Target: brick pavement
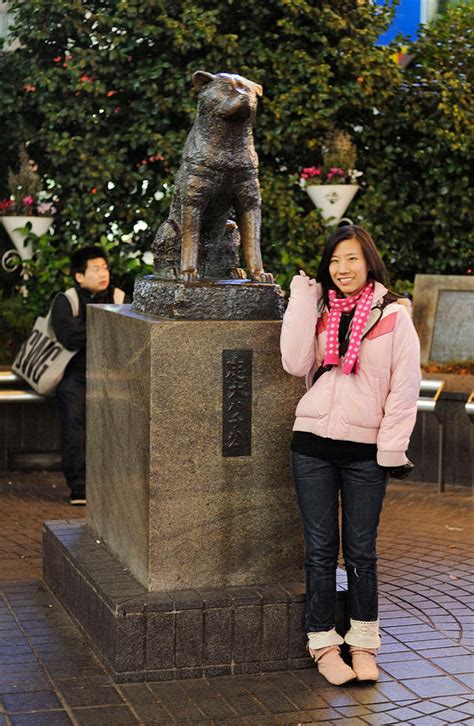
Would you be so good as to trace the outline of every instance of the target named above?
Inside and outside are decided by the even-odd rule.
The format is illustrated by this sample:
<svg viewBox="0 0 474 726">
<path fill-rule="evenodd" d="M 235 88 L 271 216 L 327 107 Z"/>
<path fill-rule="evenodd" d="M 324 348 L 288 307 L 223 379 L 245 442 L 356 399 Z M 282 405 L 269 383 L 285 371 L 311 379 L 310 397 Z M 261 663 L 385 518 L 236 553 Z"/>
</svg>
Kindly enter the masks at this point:
<svg viewBox="0 0 474 726">
<path fill-rule="evenodd" d="M 0 726 L 59 726 L 63 724 L 110 726 L 141 724 L 200 724 L 213 725 L 315 724 L 380 725 L 401 723 L 434 726 L 453 723 L 474 724 L 474 633 L 472 609 L 473 567 L 471 501 L 466 490 L 451 490 L 442 496 L 430 485 L 390 483 L 379 535 L 381 610 L 383 645 L 379 658 L 381 677 L 376 685 L 350 685 L 344 688 L 330 687 L 314 669 L 253 675 L 159 683 L 116 685 L 57 602 L 41 584 L 41 521 L 84 517 L 84 510 L 69 507 L 60 475 L 23 475 L 0 478 Z"/>
</svg>

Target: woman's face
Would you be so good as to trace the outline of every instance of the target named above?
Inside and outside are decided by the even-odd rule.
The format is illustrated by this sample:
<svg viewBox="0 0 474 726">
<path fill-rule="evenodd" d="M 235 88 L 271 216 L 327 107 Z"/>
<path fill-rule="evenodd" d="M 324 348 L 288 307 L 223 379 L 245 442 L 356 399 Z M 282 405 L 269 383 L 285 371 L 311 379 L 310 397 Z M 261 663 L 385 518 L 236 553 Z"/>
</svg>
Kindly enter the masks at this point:
<svg viewBox="0 0 474 726">
<path fill-rule="evenodd" d="M 351 296 L 357 293 L 367 284 L 368 278 L 368 269 L 367 265 L 360 242 L 354 238 L 339 242 L 335 248 L 329 264 L 329 271 L 332 281 L 345 297 Z"/>
</svg>

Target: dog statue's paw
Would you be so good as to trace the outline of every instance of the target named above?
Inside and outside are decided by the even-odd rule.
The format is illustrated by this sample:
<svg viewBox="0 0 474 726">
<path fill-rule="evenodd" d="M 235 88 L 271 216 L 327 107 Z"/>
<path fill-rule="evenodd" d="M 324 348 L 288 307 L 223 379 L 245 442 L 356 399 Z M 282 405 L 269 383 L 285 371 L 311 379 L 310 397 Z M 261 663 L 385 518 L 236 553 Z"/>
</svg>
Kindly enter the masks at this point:
<svg viewBox="0 0 474 726">
<path fill-rule="evenodd" d="M 256 271 L 251 273 L 251 278 L 254 282 L 267 283 L 271 284 L 274 282 L 272 273 L 267 273 L 262 270 Z"/>
<path fill-rule="evenodd" d="M 158 279 L 165 280 L 177 280 L 177 274 L 175 269 L 171 267 L 166 268 L 155 269 L 155 274 Z"/>
<path fill-rule="evenodd" d="M 246 273 L 244 269 L 239 267 L 235 267 L 230 270 L 229 275 L 231 279 L 246 279 L 247 277 Z"/>
<path fill-rule="evenodd" d="M 198 273 L 196 269 L 192 270 L 188 270 L 184 271 L 181 270 L 178 275 L 178 280 L 182 282 L 195 282 L 200 279 Z"/>
</svg>

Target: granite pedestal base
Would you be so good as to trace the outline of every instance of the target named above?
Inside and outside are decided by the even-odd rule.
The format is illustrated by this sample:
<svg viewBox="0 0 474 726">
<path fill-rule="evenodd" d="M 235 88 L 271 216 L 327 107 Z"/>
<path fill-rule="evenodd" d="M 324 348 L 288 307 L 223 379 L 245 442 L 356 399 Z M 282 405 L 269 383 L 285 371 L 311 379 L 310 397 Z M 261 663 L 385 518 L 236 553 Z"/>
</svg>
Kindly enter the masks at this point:
<svg viewBox="0 0 474 726">
<path fill-rule="evenodd" d="M 303 623 L 305 600 L 303 585 L 267 585 L 155 592 L 149 592 L 138 582 L 82 522 L 45 522 L 43 532 L 44 580 L 83 631 L 117 682 L 172 680 L 315 667 L 307 654 Z M 338 582 L 336 627 L 342 635 L 348 629 L 345 615 L 346 589 L 345 572 L 338 570 Z"/>
</svg>

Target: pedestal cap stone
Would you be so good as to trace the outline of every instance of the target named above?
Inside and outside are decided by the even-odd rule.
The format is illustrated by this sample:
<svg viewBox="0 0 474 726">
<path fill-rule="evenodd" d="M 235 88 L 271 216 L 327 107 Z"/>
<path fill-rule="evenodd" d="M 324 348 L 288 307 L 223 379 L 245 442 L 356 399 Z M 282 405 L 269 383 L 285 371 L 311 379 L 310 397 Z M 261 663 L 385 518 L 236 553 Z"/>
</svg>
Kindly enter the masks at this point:
<svg viewBox="0 0 474 726">
<path fill-rule="evenodd" d="M 245 280 L 200 281 L 189 283 L 162 280 L 152 274 L 136 279 L 134 293 L 133 310 L 158 318 L 198 320 L 280 320 L 283 316 L 283 298 L 279 285 L 258 283 Z"/>
</svg>

